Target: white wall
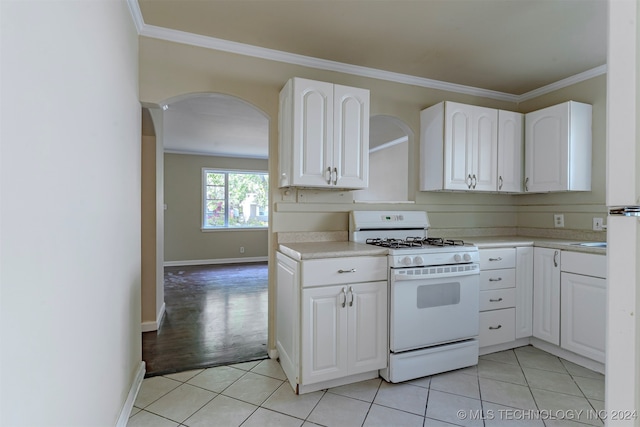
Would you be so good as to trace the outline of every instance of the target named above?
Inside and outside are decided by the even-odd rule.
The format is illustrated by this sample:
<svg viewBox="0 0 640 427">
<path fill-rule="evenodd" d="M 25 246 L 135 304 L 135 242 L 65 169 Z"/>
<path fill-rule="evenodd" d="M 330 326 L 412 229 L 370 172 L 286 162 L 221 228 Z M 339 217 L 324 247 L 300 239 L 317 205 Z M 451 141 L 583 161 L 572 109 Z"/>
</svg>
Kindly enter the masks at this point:
<svg viewBox="0 0 640 427">
<path fill-rule="evenodd" d="M 140 314 L 140 106 L 138 100 L 137 37 L 127 5 L 122 1 L 2 1 L 0 6 L 2 55 L 0 185 L 0 239 L 1 321 L 0 424 L 10 426 L 114 426 L 141 361 Z"/>
</svg>

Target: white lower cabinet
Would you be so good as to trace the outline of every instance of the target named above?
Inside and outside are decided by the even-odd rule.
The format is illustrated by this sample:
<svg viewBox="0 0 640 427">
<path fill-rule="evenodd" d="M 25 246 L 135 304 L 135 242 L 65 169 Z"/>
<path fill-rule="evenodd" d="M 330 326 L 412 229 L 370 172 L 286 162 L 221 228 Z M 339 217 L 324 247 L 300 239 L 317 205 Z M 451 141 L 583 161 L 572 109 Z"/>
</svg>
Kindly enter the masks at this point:
<svg viewBox="0 0 640 427">
<path fill-rule="evenodd" d="M 516 269 L 516 248 L 498 248 L 496 249 L 481 249 L 479 253 L 480 257 L 480 282 L 479 347 L 483 347 L 515 341 Z"/>
<path fill-rule="evenodd" d="M 522 339 L 533 337 L 552 344 L 562 349 L 601 363 L 605 362 L 606 332 L 606 300 L 607 288 L 605 255 L 585 253 L 540 247 L 481 248 L 479 252 L 480 258 L 480 292 L 479 311 L 480 329 L 479 336 L 480 348 L 487 352 L 496 351 L 485 347 L 498 345 L 506 349 L 513 345 L 522 345 Z"/>
<path fill-rule="evenodd" d="M 534 261 L 534 247 L 516 247 L 516 281 L 515 306 L 516 310 L 515 315 L 515 338 L 518 339 L 532 336 L 533 332 L 533 295 Z"/>
<path fill-rule="evenodd" d="M 480 347 L 484 347 L 511 342 L 521 338 L 526 338 L 532 336 L 533 314 L 533 247 L 529 246 L 487 249 L 480 249 Z"/>
<path fill-rule="evenodd" d="M 386 315 L 387 309 L 387 289 L 386 282 L 371 282 L 351 285 L 305 288 L 302 293 L 301 376 L 300 380 L 302 384 L 309 384 L 338 378 L 384 368 L 387 361 Z"/>
<path fill-rule="evenodd" d="M 303 393 L 362 380 L 358 375 L 378 376 L 378 370 L 387 367 L 388 339 L 388 322 L 386 257 L 350 257 L 296 261 L 278 252 L 277 257 L 276 345 L 282 367 L 296 393 Z"/>
<path fill-rule="evenodd" d="M 556 345 L 560 345 L 560 264 L 561 250 L 535 247 L 534 252 L 533 300 L 533 336 L 537 338 Z"/>
<path fill-rule="evenodd" d="M 578 253 L 565 253 L 563 257 L 561 280 L 561 347 L 599 362 L 605 363 L 606 329 L 606 265 L 604 256 Z M 588 271 L 596 276 L 575 273 L 575 271 L 583 272 L 588 269 L 596 270 L 598 265 L 602 265 L 599 271 Z M 578 269 L 572 268 L 573 265 L 582 266 Z"/>
</svg>

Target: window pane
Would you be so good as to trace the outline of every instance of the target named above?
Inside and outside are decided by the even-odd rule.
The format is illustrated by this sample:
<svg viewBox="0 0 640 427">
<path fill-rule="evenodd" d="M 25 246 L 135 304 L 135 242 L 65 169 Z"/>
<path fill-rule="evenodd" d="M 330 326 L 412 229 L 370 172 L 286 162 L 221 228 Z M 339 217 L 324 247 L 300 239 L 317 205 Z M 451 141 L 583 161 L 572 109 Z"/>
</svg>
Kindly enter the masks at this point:
<svg viewBox="0 0 640 427">
<path fill-rule="evenodd" d="M 225 194 L 225 190 L 223 185 L 222 187 L 216 186 L 207 186 L 207 199 L 224 199 Z"/>
<path fill-rule="evenodd" d="M 217 185 L 224 186 L 225 182 L 223 173 L 219 173 L 207 172 L 207 185 Z"/>
<path fill-rule="evenodd" d="M 234 228 L 257 227 L 268 227 L 268 174 L 264 173 L 242 172 L 206 171 L 204 227 L 226 227 Z M 228 175 L 228 211 L 225 201 L 225 175 Z"/>
</svg>

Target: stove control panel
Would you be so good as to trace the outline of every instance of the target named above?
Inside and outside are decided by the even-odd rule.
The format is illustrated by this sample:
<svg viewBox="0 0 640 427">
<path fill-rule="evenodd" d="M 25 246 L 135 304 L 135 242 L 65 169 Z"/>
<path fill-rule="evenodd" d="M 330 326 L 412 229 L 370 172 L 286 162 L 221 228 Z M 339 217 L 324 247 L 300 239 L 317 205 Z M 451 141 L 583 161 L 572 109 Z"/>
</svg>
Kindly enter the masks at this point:
<svg viewBox="0 0 640 427">
<path fill-rule="evenodd" d="M 445 265 L 475 263 L 479 262 L 479 255 L 477 251 L 472 251 L 470 252 L 447 252 L 422 254 L 410 255 L 412 254 L 389 255 L 389 266 L 393 268 L 414 267 L 440 265 Z"/>
</svg>

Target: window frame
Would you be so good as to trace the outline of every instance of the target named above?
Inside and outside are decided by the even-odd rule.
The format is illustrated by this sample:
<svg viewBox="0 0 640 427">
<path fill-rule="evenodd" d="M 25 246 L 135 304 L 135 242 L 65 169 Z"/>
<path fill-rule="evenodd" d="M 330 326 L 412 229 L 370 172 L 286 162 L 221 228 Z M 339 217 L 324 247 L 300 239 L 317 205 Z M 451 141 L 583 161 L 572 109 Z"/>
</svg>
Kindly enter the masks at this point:
<svg viewBox="0 0 640 427">
<path fill-rule="evenodd" d="M 203 167 L 201 171 L 201 207 L 200 211 L 201 215 L 200 227 L 202 232 L 233 231 L 267 230 L 269 225 L 263 226 L 249 226 L 229 227 L 229 216 L 229 174 L 265 175 L 269 184 L 269 172 L 261 170 L 232 169 L 208 167 Z M 207 173 L 211 173 L 224 174 L 224 201 L 225 205 L 224 222 L 224 226 L 205 226 L 207 203 Z M 269 197 L 268 190 L 267 191 L 267 198 Z"/>
</svg>

